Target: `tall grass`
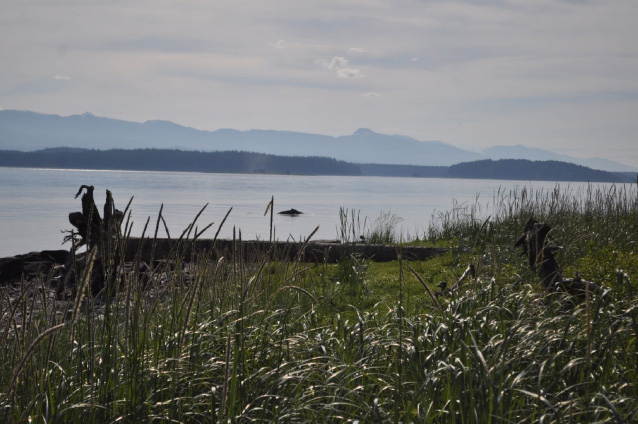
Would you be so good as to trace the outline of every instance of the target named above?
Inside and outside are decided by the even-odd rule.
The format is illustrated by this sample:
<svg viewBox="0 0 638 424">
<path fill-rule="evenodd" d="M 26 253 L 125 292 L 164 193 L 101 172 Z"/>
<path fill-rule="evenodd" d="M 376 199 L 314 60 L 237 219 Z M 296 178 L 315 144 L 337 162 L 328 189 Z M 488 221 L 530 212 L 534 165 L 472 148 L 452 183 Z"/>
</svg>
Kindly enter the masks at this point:
<svg viewBox="0 0 638 424">
<path fill-rule="evenodd" d="M 494 194 L 491 202 L 484 203 L 477 197 L 474 204 L 454 204 L 453 210 L 444 212 L 432 217 L 428 233 L 429 239 L 454 239 L 466 242 L 476 242 L 490 228 L 497 229 L 500 236 L 508 237 L 521 231 L 521 220 L 526 221 L 530 216 L 559 228 L 563 233 L 577 235 L 576 240 L 587 234 L 594 233 L 598 235 L 597 241 L 611 245 L 624 247 L 632 243 L 636 243 L 635 230 L 638 223 L 638 186 L 633 184 L 601 186 L 591 184 L 577 189 L 558 185 L 552 190 L 543 189 L 533 190 L 526 187 L 511 189 L 499 188 Z"/>
<path fill-rule="evenodd" d="M 346 244 L 363 242 L 369 244 L 393 244 L 398 242 L 397 226 L 404 220 L 392 211 L 381 211 L 378 217 L 371 221 L 368 217 L 361 217 L 361 211 L 354 209 L 347 209 L 342 207 L 339 212 L 340 224 L 338 228 L 338 237 L 339 241 Z"/>
<path fill-rule="evenodd" d="M 188 266 L 177 247 L 168 260 L 152 264 L 150 276 L 131 271 L 122 273 L 123 282 L 114 286 L 112 295 L 69 302 L 57 301 L 50 275 L 24 284 L 11 296 L 6 288 L 1 302 L 0 387 L 0 419 L 4 422 L 272 422 L 353 422 L 504 423 L 635 422 L 638 418 L 638 293 L 635 288 L 638 223 L 635 188 L 622 187 L 581 193 L 520 191 L 496 194 L 490 220 L 471 211 L 452 211 L 430 227 L 430 238 L 452 240 L 461 247 L 445 260 L 451 267 L 466 260 L 479 264 L 477 282 L 467 283 L 437 307 L 423 289 L 423 302 L 406 309 L 401 292 L 394 293 L 394 301 L 363 308 L 347 304 L 368 295 L 364 284 L 375 278 L 361 261 L 353 267 L 323 264 L 311 267 L 295 262 L 274 262 L 268 257 L 218 257 L 214 251 L 203 252 Z M 580 272 L 598 271 L 599 282 L 613 290 L 608 300 L 593 296 L 589 302 L 567 306 L 564 299 L 546 299 L 538 283 L 512 246 L 530 214 L 557 228 L 554 237 L 566 245 L 561 264 L 576 264 Z M 400 284 L 422 284 L 406 275 Z M 417 273 L 428 268 L 428 263 L 413 265 Z M 615 255 L 615 263 L 605 265 Z"/>
</svg>

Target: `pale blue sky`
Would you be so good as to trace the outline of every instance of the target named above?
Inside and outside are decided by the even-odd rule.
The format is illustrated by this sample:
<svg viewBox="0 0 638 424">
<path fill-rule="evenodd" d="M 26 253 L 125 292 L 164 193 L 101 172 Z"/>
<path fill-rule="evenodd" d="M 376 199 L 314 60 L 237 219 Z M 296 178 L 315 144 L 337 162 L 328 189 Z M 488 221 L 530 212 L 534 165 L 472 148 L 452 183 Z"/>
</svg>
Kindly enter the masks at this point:
<svg viewBox="0 0 638 424">
<path fill-rule="evenodd" d="M 374 0 L 252 0 L 167 1 L 157 0 L 102 1 L 88 0 L 0 0 L 0 107 L 66 115 L 90 112 L 96 115 L 136 121 L 162 119 L 202 129 L 273 129 L 343 135 L 365 126 L 378 132 L 404 134 L 423 140 L 438 140 L 472 150 L 500 144 L 523 144 L 581 157 L 600 156 L 638 167 L 638 0 L 547 1 L 543 0 L 462 1 Z"/>
</svg>

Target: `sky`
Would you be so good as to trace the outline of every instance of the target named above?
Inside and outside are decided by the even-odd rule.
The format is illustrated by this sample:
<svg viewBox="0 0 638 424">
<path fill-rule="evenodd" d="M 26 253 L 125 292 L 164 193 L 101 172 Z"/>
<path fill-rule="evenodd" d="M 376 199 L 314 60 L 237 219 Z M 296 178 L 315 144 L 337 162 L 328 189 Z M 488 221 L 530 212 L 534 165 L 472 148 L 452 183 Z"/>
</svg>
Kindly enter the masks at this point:
<svg viewBox="0 0 638 424">
<path fill-rule="evenodd" d="M 638 0 L 255 0 L 170 1 L 166 0 L 0 0 L 0 109 L 29 110 L 66 116 L 84 113 L 132 121 L 167 120 L 201 129 L 275 129 L 345 136 L 364 126 L 380 133 L 408 135 L 420 140 L 438 140 L 476 152 L 489 146 L 521 144 L 579 157 L 602 157 L 638 167 Z"/>
</svg>

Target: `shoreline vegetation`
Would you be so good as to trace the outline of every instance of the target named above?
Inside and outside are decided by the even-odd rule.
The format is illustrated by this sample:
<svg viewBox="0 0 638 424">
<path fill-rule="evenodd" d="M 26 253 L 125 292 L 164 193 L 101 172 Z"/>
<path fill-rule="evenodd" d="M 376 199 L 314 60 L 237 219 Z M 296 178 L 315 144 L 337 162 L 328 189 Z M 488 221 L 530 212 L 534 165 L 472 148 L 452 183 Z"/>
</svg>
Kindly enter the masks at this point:
<svg viewBox="0 0 638 424">
<path fill-rule="evenodd" d="M 489 218 L 481 216 L 481 204 L 463 205 L 436 216 L 421 239 L 407 240 L 392 232 L 392 216 L 375 228 L 375 235 L 388 245 L 446 247 L 447 253 L 428 260 L 376 263 L 353 254 L 344 254 L 337 263 L 305 263 L 297 259 L 278 260 L 265 252 L 245 252 L 213 259 L 211 250 L 186 258 L 187 247 L 198 232 L 196 216 L 166 260 L 149 264 L 142 271 L 139 255 L 124 267 L 114 267 L 123 249 L 107 249 L 102 271 L 117 283 L 94 295 L 88 287 L 96 248 L 85 254 L 83 271 L 75 262 L 61 293 L 54 272 L 0 288 L 0 421 L 11 422 L 280 422 L 566 423 L 571 422 L 636 422 L 638 415 L 638 190 L 634 184 L 584 190 L 500 190 Z M 547 238 L 563 276 L 595 281 L 606 293 L 588 292 L 581 298 L 544 290 L 542 281 L 515 245 L 531 217 L 552 226 Z M 356 243 L 363 234 L 357 212 L 341 210 L 341 243 Z M 153 241 L 162 222 L 147 223 Z"/>
<path fill-rule="evenodd" d="M 374 164 L 357 164 L 324 157 L 281 156 L 251 152 L 229 151 L 212 152 L 154 149 L 124 149 L 98 150 L 74 148 L 51 148 L 30 152 L 0 150 L 0 167 L 26 167 L 60 169 L 78 169 L 226 173 L 244 173 L 312 175 L 406 177 L 427 178 L 456 178 L 543 181 L 604 182 L 636 182 L 635 173 L 615 173 L 597 170 L 565 162 L 551 161 L 533 161 L 518 159 L 484 160 L 460 163 L 452 166 L 429 166 Z"/>
</svg>

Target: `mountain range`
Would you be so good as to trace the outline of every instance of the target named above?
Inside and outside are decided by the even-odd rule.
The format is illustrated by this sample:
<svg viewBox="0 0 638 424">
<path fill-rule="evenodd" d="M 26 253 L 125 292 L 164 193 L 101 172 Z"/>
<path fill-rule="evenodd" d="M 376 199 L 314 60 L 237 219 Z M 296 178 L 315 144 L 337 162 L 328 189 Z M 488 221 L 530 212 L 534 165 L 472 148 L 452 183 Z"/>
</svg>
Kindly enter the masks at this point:
<svg viewBox="0 0 638 424">
<path fill-rule="evenodd" d="M 350 135 L 336 137 L 324 135 L 285 131 L 220 129 L 215 131 L 206 131 L 183 126 L 167 121 L 149 121 L 140 123 L 95 116 L 89 113 L 64 117 L 27 111 L 3 110 L 0 114 L 0 150 L 31 151 L 59 147 L 101 149 L 134 149 L 143 148 L 212 151 L 243 151 L 286 156 L 319 156 L 360 164 L 384 164 L 434 166 L 449 166 L 457 163 L 488 159 L 517 159 L 562 161 L 613 172 L 638 172 L 637 168 L 600 158 L 582 159 L 554 153 L 550 151 L 522 146 L 494 146 L 479 153 L 459 148 L 440 141 L 421 141 L 407 136 L 381 134 L 365 128 L 359 129 Z"/>
</svg>

